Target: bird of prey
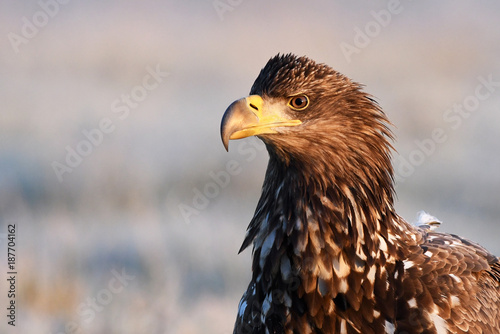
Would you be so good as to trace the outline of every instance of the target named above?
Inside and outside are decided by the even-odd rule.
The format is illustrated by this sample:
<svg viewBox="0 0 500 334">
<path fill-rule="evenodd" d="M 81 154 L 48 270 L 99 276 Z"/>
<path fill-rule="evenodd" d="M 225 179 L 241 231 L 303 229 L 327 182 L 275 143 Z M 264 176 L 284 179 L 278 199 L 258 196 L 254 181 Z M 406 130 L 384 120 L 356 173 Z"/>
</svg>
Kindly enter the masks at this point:
<svg viewBox="0 0 500 334">
<path fill-rule="evenodd" d="M 366 334 L 397 333 L 401 334 L 500 333 L 500 260 L 477 244 L 457 236 L 434 231 L 426 217 L 420 226 L 411 225 L 398 215 L 394 209 L 393 170 L 390 159 L 392 137 L 388 119 L 374 99 L 363 91 L 360 85 L 324 64 L 290 54 L 279 54 L 269 60 L 256 79 L 248 96 L 232 103 L 225 112 L 221 124 L 221 137 L 226 150 L 230 140 L 256 136 L 264 142 L 270 156 L 260 199 L 240 251 L 253 244 L 252 279 L 240 302 L 234 333 L 287 333 L 300 334 L 315 333 Z"/>
</svg>

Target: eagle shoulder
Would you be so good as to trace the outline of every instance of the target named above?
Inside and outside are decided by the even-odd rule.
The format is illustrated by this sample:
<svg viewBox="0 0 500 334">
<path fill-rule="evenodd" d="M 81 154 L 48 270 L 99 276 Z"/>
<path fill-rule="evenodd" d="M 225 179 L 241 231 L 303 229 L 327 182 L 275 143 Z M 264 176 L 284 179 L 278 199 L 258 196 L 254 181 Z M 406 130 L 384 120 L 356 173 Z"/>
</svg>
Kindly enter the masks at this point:
<svg viewBox="0 0 500 334">
<path fill-rule="evenodd" d="M 401 284 L 402 290 L 399 294 L 400 298 L 397 318 L 404 319 L 397 324 L 396 328 L 400 331 L 406 328 L 414 330 L 416 326 L 420 326 L 424 330 L 434 327 L 437 333 L 495 333 L 500 327 L 500 310 L 497 306 L 500 302 L 500 260 L 478 244 L 455 235 L 420 229 L 424 235 L 418 252 L 410 255 L 404 260 L 404 274 Z"/>
</svg>

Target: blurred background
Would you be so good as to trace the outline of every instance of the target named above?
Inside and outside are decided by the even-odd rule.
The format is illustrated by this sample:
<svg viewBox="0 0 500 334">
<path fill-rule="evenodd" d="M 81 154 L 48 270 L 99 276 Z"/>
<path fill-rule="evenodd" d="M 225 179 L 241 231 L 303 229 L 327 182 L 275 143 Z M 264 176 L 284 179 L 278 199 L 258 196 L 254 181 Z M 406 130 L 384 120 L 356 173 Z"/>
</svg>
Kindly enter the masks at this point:
<svg viewBox="0 0 500 334">
<path fill-rule="evenodd" d="M 250 250 L 237 254 L 258 199 L 267 161 L 267 152 L 259 141 L 251 138 L 230 143 L 230 151 L 226 154 L 218 134 L 222 113 L 232 101 L 247 94 L 261 67 L 277 52 L 305 55 L 325 63 L 366 86 L 366 91 L 375 96 L 394 124 L 397 210 L 412 223 L 422 209 L 442 220 L 441 229 L 476 241 L 500 256 L 500 173 L 500 3 L 494 0 L 478 2 L 442 1 L 431 6 L 423 2 L 345 1 L 273 1 L 217 0 L 195 1 L 0 1 L 0 13 L 0 283 L 1 333 L 231 333 L 238 303 L 250 277 Z M 7 325 L 7 225 L 16 225 L 16 328 Z"/>
</svg>

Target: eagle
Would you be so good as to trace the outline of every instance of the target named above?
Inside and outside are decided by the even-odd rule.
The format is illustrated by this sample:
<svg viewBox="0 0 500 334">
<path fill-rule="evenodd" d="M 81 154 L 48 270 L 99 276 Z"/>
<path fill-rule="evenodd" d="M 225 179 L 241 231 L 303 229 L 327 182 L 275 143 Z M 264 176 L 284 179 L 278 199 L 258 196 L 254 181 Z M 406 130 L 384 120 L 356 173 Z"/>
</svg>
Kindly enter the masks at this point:
<svg viewBox="0 0 500 334">
<path fill-rule="evenodd" d="M 240 252 L 253 243 L 251 281 L 239 304 L 234 333 L 272 333 L 302 334 L 315 333 L 366 334 L 397 333 L 401 334 L 500 333 L 500 260 L 478 244 L 456 235 L 443 233 L 430 228 L 440 221 L 428 215 L 419 226 L 410 224 L 397 214 L 394 207 L 394 184 L 391 160 L 393 136 L 390 122 L 373 97 L 363 91 L 362 86 L 325 64 L 291 54 L 279 54 L 269 60 L 256 79 L 248 96 L 230 104 L 221 121 L 221 138 L 227 151 L 230 140 L 256 136 L 264 142 L 270 156 L 260 198 L 247 230 Z"/>
</svg>

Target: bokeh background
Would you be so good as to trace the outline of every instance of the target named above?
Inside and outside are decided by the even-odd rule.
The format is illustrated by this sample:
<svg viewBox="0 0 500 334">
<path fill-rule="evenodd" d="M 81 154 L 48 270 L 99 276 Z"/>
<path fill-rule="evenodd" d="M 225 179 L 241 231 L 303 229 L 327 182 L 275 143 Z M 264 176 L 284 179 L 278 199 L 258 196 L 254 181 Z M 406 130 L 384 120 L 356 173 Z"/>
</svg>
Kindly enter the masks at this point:
<svg viewBox="0 0 500 334">
<path fill-rule="evenodd" d="M 418 211 L 425 210 L 443 220 L 442 230 L 471 238 L 500 256 L 500 20 L 500 3 L 495 0 L 478 2 L 444 1 L 432 4 L 414 1 L 271 1 L 226 0 L 186 1 L 0 1 L 0 247 L 0 333 L 229 333 L 232 329 L 238 303 L 250 277 L 250 251 L 236 254 L 258 199 L 268 157 L 261 143 L 251 139 L 232 142 L 226 154 L 219 137 L 219 121 L 230 102 L 247 94 L 258 73 L 269 58 L 279 52 L 294 52 L 327 63 L 362 84 L 375 96 L 392 121 L 396 137 L 394 163 L 399 174 L 397 208 L 402 216 L 414 222 Z M 16 327 L 7 326 L 6 240 L 7 224 L 16 224 L 17 314 Z M 237 169 L 224 175 L 230 161 Z M 439 142 L 432 139 L 434 131 L 440 131 Z"/>
</svg>

